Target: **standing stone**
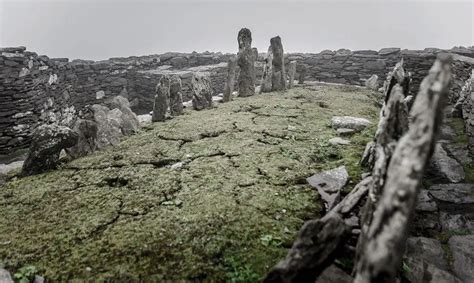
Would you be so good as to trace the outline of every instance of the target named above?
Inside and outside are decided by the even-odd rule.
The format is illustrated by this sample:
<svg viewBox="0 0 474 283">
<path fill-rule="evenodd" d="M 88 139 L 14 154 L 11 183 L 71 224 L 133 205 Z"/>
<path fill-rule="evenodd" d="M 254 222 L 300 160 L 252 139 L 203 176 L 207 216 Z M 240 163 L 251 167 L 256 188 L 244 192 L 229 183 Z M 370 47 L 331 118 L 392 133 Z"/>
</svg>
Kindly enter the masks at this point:
<svg viewBox="0 0 474 283">
<path fill-rule="evenodd" d="M 159 83 L 156 87 L 156 92 L 154 100 L 154 105 L 153 109 L 152 122 L 161 122 L 165 121 L 166 117 L 166 113 L 168 108 L 168 99 L 170 91 L 170 87 L 169 76 L 163 75 L 160 79 Z"/>
<path fill-rule="evenodd" d="M 130 135 L 138 131 L 139 126 L 139 122 L 137 117 L 135 113 L 131 110 L 130 105 L 128 99 L 120 95 L 113 98 L 111 102 L 111 108 L 120 110 L 123 123 L 121 125 L 121 129 L 124 135 Z"/>
<path fill-rule="evenodd" d="M 272 90 L 275 91 L 286 90 L 286 77 L 284 61 L 284 52 L 280 37 L 277 36 L 270 39 L 273 56 L 273 60 L 272 62 L 273 66 L 272 81 Z"/>
<path fill-rule="evenodd" d="M 192 79 L 192 96 L 193 94 L 192 103 L 194 110 L 200 110 L 208 108 L 212 108 L 212 90 L 209 76 L 202 73 L 194 73 Z"/>
<path fill-rule="evenodd" d="M 270 92 L 272 89 L 272 81 L 273 61 L 273 54 L 271 46 L 270 46 L 268 50 L 267 55 L 265 59 L 265 63 L 263 73 L 261 91 L 264 92 Z"/>
<path fill-rule="evenodd" d="M 299 84 L 304 84 L 304 81 L 306 74 L 307 69 L 305 65 L 301 65 L 300 69 L 299 78 Z"/>
<path fill-rule="evenodd" d="M 239 31 L 238 36 L 239 51 L 238 56 L 238 64 L 240 68 L 239 81 L 238 79 L 239 96 L 244 97 L 251 96 L 255 94 L 255 66 L 254 68 L 255 56 L 253 49 L 252 51 L 251 45 L 252 39 L 250 30 L 246 28 L 243 28 Z"/>
<path fill-rule="evenodd" d="M 229 58 L 228 63 L 228 69 L 225 86 L 224 90 L 223 101 L 223 102 L 227 102 L 232 100 L 232 94 L 234 90 L 235 80 L 235 75 L 237 63 L 237 58 L 233 56 Z"/>
<path fill-rule="evenodd" d="M 177 75 L 173 75 L 170 80 L 170 112 L 171 116 L 178 116 L 183 114 L 183 103 L 182 94 L 181 89 L 182 91 L 182 85 L 180 77 Z"/>
<path fill-rule="evenodd" d="M 289 82 L 288 87 L 290 90 L 293 86 L 296 72 L 296 67 L 297 63 L 296 61 L 292 61 L 289 63 L 288 70 L 288 74 Z"/>
<path fill-rule="evenodd" d="M 26 176 L 42 173 L 56 168 L 57 167 L 61 150 L 75 145 L 78 140 L 78 134 L 69 128 L 55 124 L 49 125 L 41 125 L 34 131 L 28 155 L 23 165 L 21 175 Z"/>
<path fill-rule="evenodd" d="M 374 74 L 370 78 L 366 80 L 365 85 L 368 89 L 375 91 L 377 91 L 379 89 L 379 85 L 378 76 Z"/>
</svg>

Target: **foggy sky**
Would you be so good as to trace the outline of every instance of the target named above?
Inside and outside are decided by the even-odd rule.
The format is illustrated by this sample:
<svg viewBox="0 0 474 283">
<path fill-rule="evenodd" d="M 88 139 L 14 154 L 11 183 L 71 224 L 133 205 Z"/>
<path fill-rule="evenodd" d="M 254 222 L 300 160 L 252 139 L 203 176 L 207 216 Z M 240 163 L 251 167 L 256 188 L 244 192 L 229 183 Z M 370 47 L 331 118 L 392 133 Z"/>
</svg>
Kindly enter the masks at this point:
<svg viewBox="0 0 474 283">
<path fill-rule="evenodd" d="M 450 48 L 458 45 L 473 46 L 474 6 L 471 0 L 419 1 L 382 0 L 348 1 L 278 1 L 265 0 L 255 1 L 223 0 L 217 1 L 192 0 L 130 1 L 94 0 L 0 0 L 0 46 L 26 46 L 28 50 L 54 57 L 82 58 L 94 60 L 135 55 L 159 54 L 169 51 L 189 52 L 218 51 L 235 53 L 237 49 L 237 34 L 240 28 L 247 27 L 252 30 L 253 44 L 261 52 L 267 52 L 270 37 L 280 34 L 286 52 L 318 52 L 325 49 L 335 50 L 340 48 L 377 50 L 383 47 L 397 47 L 413 49 L 422 49 L 426 47 Z"/>
</svg>

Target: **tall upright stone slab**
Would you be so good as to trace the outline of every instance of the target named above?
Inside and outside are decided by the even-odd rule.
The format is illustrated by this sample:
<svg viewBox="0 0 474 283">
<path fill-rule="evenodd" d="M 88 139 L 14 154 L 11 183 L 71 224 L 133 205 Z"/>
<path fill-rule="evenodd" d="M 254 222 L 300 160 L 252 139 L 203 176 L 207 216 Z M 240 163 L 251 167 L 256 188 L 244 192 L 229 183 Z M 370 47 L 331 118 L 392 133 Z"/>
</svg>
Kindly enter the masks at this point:
<svg viewBox="0 0 474 283">
<path fill-rule="evenodd" d="M 272 90 L 277 91 L 286 90 L 286 75 L 284 61 L 284 52 L 280 37 L 277 36 L 270 39 L 273 56 L 273 60 L 272 62 L 273 66 L 272 81 Z"/>
<path fill-rule="evenodd" d="M 180 77 L 177 75 L 173 75 L 170 80 L 170 112 L 171 116 L 178 116 L 183 114 L 183 104 L 182 91 L 181 93 L 182 87 L 182 83 Z"/>
<path fill-rule="evenodd" d="M 192 79 L 192 94 L 193 96 L 192 101 L 193 109 L 198 110 L 202 110 L 208 108 L 212 108 L 212 90 L 209 75 L 201 73 L 194 73 Z"/>
<path fill-rule="evenodd" d="M 164 75 L 160 79 L 160 81 L 156 87 L 156 92 L 154 100 L 154 105 L 153 109 L 152 122 L 161 122 L 165 121 L 166 117 L 166 113 L 168 108 L 168 103 L 170 88 L 170 81 L 168 76 Z"/>
<path fill-rule="evenodd" d="M 243 28 L 239 31 L 238 36 L 239 51 L 238 56 L 238 64 L 240 68 L 240 72 L 238 81 L 239 95 L 240 97 L 244 97 L 251 96 L 255 94 L 255 69 L 254 65 L 255 59 L 254 51 L 252 50 L 251 45 L 252 39 L 250 30 L 246 28 Z"/>
<path fill-rule="evenodd" d="M 299 78 L 299 82 L 297 83 L 301 84 L 304 84 L 304 82 L 306 75 L 307 69 L 305 65 L 299 65 L 302 67 L 300 67 Z"/>
<path fill-rule="evenodd" d="M 288 70 L 288 80 L 289 78 L 288 88 L 291 89 L 293 87 L 294 83 L 295 76 L 296 72 L 296 67 L 297 63 L 296 61 L 292 61 L 289 63 Z"/>
<path fill-rule="evenodd" d="M 265 63 L 264 67 L 262 80 L 261 89 L 262 92 L 270 92 L 272 89 L 272 83 L 273 63 L 273 52 L 271 46 L 270 46 L 267 53 L 265 60 Z"/>
<path fill-rule="evenodd" d="M 235 80 L 235 75 L 237 63 L 237 58 L 233 56 L 229 58 L 228 63 L 228 67 L 226 81 L 225 85 L 223 98 L 223 102 L 227 102 L 232 100 L 232 94 L 234 90 Z"/>
</svg>

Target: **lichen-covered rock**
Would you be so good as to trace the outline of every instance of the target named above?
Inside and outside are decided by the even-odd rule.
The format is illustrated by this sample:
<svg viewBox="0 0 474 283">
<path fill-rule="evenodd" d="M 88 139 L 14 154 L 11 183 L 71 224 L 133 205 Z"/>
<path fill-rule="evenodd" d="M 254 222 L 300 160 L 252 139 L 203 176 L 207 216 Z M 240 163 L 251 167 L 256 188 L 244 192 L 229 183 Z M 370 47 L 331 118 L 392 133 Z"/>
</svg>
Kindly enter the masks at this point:
<svg viewBox="0 0 474 283">
<path fill-rule="evenodd" d="M 180 77 L 177 75 L 173 75 L 170 80 L 170 112 L 171 116 L 178 116 L 183 114 L 183 106 L 182 89 L 182 85 Z"/>
<path fill-rule="evenodd" d="M 109 113 L 110 109 L 104 106 L 95 104 L 90 107 L 93 113 L 93 118 L 97 125 L 97 149 L 100 150 L 105 148 L 109 146 L 113 146 L 117 145 L 120 141 L 120 139 L 123 135 L 121 128 L 120 122 L 112 118 Z M 121 119 L 121 115 L 119 115 L 120 121 Z"/>
<path fill-rule="evenodd" d="M 366 80 L 365 85 L 368 89 L 375 91 L 377 91 L 379 88 L 379 80 L 378 76 L 374 74 L 370 78 Z"/>
<path fill-rule="evenodd" d="M 30 146 L 28 155 L 23 165 L 21 175 L 26 176 L 33 175 L 48 171 L 56 168 L 61 150 L 75 145 L 78 140 L 78 134 L 69 128 L 55 124 L 49 125 L 42 125 L 37 128 L 33 134 L 32 142 Z"/>
<path fill-rule="evenodd" d="M 265 63 L 263 73 L 261 89 L 262 92 L 270 92 L 272 89 L 272 83 L 273 63 L 273 56 L 272 47 L 270 46 L 269 48 L 265 59 Z"/>
<path fill-rule="evenodd" d="M 229 58 L 227 65 L 227 74 L 224 91 L 223 96 L 223 102 L 227 102 L 232 100 L 232 96 L 234 89 L 235 81 L 235 77 L 237 62 L 237 58 L 233 56 Z"/>
<path fill-rule="evenodd" d="M 474 265 L 474 235 L 467 235 L 463 236 L 453 236 L 449 239 L 448 243 L 453 256 L 453 269 L 456 275 L 460 278 L 466 282 L 474 282 L 474 269 L 472 268 Z"/>
<path fill-rule="evenodd" d="M 284 61 L 284 52 L 280 36 L 277 36 L 270 39 L 273 57 L 272 63 L 273 65 L 272 78 L 272 90 L 277 91 L 286 90 L 286 75 Z"/>
<path fill-rule="evenodd" d="M 331 119 L 332 127 L 335 129 L 343 128 L 348 129 L 352 129 L 356 131 L 360 131 L 364 129 L 368 126 L 372 124 L 370 121 L 364 118 L 353 117 L 349 116 L 336 116 Z"/>
<path fill-rule="evenodd" d="M 441 182 L 445 182 L 458 183 L 464 180 L 465 176 L 464 169 L 456 160 L 450 157 L 442 146 L 442 145 L 438 143 L 435 148 L 434 153 L 430 160 L 429 165 L 426 172 L 426 175 L 434 180 L 437 180 Z"/>
<path fill-rule="evenodd" d="M 66 149 L 67 154 L 73 158 L 77 158 L 80 157 L 85 156 L 93 152 L 97 149 L 97 138 L 98 126 L 96 122 L 92 120 L 82 119 L 78 119 L 75 123 L 73 129 L 78 135 L 78 141 L 75 145 L 71 147 Z"/>
<path fill-rule="evenodd" d="M 306 179 L 309 184 L 313 187 L 317 189 L 321 197 L 327 204 L 327 210 L 331 209 L 339 202 L 340 198 L 340 193 L 341 189 L 345 186 L 348 180 L 349 176 L 344 166 L 343 166 L 330 170 L 321 172 L 314 175 Z"/>
<path fill-rule="evenodd" d="M 255 56 L 254 52 L 251 47 L 252 38 L 250 29 L 243 28 L 239 31 L 238 36 L 239 51 L 238 56 L 238 66 L 240 67 L 239 80 L 238 78 L 239 97 L 246 97 L 251 96 L 255 94 L 255 68 L 254 64 L 255 60 Z"/>
<path fill-rule="evenodd" d="M 198 110 L 202 110 L 208 108 L 212 108 L 212 90 L 210 80 L 208 75 L 201 73 L 194 73 L 192 79 L 192 94 L 193 96 L 192 101 L 193 109 Z"/>
<path fill-rule="evenodd" d="M 170 81 L 168 76 L 164 75 L 160 78 L 160 83 L 156 86 L 156 92 L 154 100 L 153 112 L 152 119 L 153 122 L 162 122 L 166 120 L 166 115 L 168 108 L 168 101 L 170 94 Z"/>
<path fill-rule="evenodd" d="M 296 68 L 297 62 L 295 61 L 291 61 L 290 63 L 289 61 L 288 72 L 288 80 L 289 78 L 288 88 L 291 89 L 293 87 L 294 83 L 295 76 L 296 72 Z"/>
<path fill-rule="evenodd" d="M 129 101 L 124 97 L 119 95 L 113 98 L 111 102 L 111 109 L 115 108 L 119 110 L 122 114 L 122 118 L 123 122 L 121 125 L 121 129 L 124 135 L 130 135 L 136 132 L 139 128 L 139 122 L 137 117 L 135 113 L 131 110 Z"/>
</svg>

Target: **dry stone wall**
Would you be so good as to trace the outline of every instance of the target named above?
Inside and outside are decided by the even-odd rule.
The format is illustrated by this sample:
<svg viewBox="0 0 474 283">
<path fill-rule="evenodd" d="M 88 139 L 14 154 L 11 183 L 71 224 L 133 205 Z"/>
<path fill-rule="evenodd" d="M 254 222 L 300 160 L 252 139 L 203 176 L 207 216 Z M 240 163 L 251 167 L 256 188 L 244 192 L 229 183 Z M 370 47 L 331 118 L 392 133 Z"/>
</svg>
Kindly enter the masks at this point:
<svg viewBox="0 0 474 283">
<path fill-rule="evenodd" d="M 50 58 L 28 51 L 22 46 L 12 48 L 0 48 L 0 155 L 29 146 L 31 133 L 40 123 L 46 122 L 53 116 L 60 118 L 64 113 L 79 112 L 86 105 L 99 104 L 108 105 L 112 98 L 120 94 L 130 101 L 132 110 L 139 115 L 152 111 L 156 86 L 163 75 L 178 75 L 182 81 L 183 101 L 189 101 L 192 97 L 191 79 L 194 72 L 209 74 L 211 87 L 214 94 L 223 93 L 227 74 L 227 61 L 233 54 L 211 53 L 167 53 L 159 55 L 135 56 L 124 58 L 112 58 L 104 61 L 70 60 L 63 58 Z M 305 80 L 362 85 L 375 73 L 380 78 L 385 78 L 387 73 L 403 57 L 406 70 L 412 73 L 411 93 L 416 93 L 419 84 L 433 63 L 440 49 L 427 49 L 420 51 L 401 50 L 397 48 L 386 48 L 379 51 L 362 50 L 354 51 L 343 49 L 336 51 L 325 51 L 315 54 L 294 53 L 285 55 L 285 65 L 294 60 L 297 61 L 297 78 L 304 69 L 306 73 Z M 474 60 L 474 48 L 453 48 L 450 52 L 456 53 L 452 66 L 453 80 L 451 87 L 451 101 L 455 101 L 465 80 L 469 77 Z M 260 53 L 255 64 L 256 85 L 261 85 L 265 55 Z M 240 71 L 237 67 L 236 78 Z"/>
</svg>

